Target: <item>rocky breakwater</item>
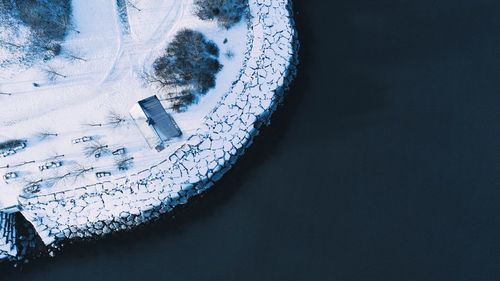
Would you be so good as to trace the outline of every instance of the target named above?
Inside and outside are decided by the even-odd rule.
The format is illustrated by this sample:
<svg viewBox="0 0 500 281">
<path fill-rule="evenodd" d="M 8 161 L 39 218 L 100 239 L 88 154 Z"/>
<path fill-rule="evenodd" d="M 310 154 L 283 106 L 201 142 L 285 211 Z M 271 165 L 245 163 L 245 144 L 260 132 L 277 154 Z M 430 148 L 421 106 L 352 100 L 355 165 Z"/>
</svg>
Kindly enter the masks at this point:
<svg viewBox="0 0 500 281">
<path fill-rule="evenodd" d="M 23 215 L 33 226 L 46 245 L 53 245 L 65 239 L 97 237 L 115 231 L 129 229 L 146 221 L 150 221 L 169 211 L 177 205 L 186 203 L 188 198 L 202 192 L 213 185 L 230 168 L 249 145 L 261 126 L 268 123 L 271 114 L 276 108 L 295 73 L 295 67 L 297 60 L 297 41 L 292 14 L 291 3 L 287 0 L 250 0 L 249 32 L 245 64 L 237 80 L 210 114 L 205 117 L 203 126 L 183 145 L 171 155 L 166 155 L 164 161 L 145 171 L 118 182 L 108 182 L 53 194 L 22 198 L 20 200 Z"/>
<path fill-rule="evenodd" d="M 10 259 L 14 258 L 17 254 L 16 237 L 16 232 L 15 223 L 16 223 L 14 214 L 0 213 L 0 260 L 5 259 Z"/>
</svg>

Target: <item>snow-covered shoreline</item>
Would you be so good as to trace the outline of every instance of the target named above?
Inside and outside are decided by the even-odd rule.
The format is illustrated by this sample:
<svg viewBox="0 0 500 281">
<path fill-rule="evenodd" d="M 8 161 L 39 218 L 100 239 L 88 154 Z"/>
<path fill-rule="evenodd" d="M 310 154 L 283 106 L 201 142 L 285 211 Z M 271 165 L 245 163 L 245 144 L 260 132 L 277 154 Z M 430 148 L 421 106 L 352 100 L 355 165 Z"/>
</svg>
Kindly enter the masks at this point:
<svg viewBox="0 0 500 281">
<path fill-rule="evenodd" d="M 188 198 L 198 194 L 209 188 L 231 167 L 250 144 L 262 125 L 269 122 L 271 114 L 275 111 L 295 73 L 298 45 L 293 19 L 291 0 L 250 0 L 250 12 L 248 40 L 245 62 L 238 78 L 213 110 L 204 119 L 203 126 L 178 149 L 162 162 L 140 173 L 115 182 L 108 182 L 67 191 L 20 199 L 21 212 L 33 226 L 46 245 L 53 245 L 66 239 L 98 237 L 114 231 L 129 229 L 142 223 L 152 220 L 169 211 L 177 205 L 186 203 Z"/>
</svg>

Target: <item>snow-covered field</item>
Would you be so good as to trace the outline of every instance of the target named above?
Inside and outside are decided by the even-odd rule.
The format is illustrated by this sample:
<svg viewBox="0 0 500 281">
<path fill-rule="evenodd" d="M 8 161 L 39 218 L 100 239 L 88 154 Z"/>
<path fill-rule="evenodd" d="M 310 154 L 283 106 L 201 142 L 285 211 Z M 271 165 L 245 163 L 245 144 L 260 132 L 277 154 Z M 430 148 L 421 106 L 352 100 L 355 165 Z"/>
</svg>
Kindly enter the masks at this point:
<svg viewBox="0 0 500 281">
<path fill-rule="evenodd" d="M 105 171 L 113 173 L 105 180 L 111 180 L 139 172 L 163 160 L 200 127 L 203 119 L 215 106 L 237 77 L 243 63 L 246 41 L 247 25 L 243 22 L 229 30 L 219 28 L 215 22 L 201 21 L 192 14 L 192 0 L 140 0 L 134 2 L 137 9 L 128 5 L 126 23 L 119 16 L 120 12 L 115 1 L 87 0 L 73 0 L 73 16 L 76 32 L 70 33 L 63 44 L 63 54 L 46 62 L 40 61 L 30 68 L 0 69 L 0 91 L 13 94 L 9 96 L 0 95 L 0 141 L 11 139 L 25 139 L 29 142 L 27 148 L 13 155 L 0 159 L 0 175 L 15 171 L 22 177 L 8 183 L 0 180 L 0 209 L 17 204 L 17 199 L 28 182 L 51 179 L 80 168 L 94 168 L 92 172 L 81 178 L 69 178 L 54 185 L 44 187 L 39 193 L 49 193 L 88 185 L 98 182 L 94 172 Z M 117 129 L 109 125 L 88 126 L 105 122 L 111 110 L 127 116 L 130 109 L 137 101 L 160 92 L 143 81 L 142 74 L 162 52 L 176 33 L 184 27 L 200 31 L 219 45 L 222 54 L 229 50 L 235 54 L 230 60 L 221 54 L 220 60 L 224 67 L 217 77 L 217 86 L 200 99 L 198 104 L 190 107 L 186 113 L 171 113 L 183 133 L 182 137 L 172 141 L 166 149 L 159 153 L 149 148 L 143 137 L 131 121 Z M 125 147 L 134 159 L 134 168 L 125 172 L 116 170 L 113 156 L 107 155 L 98 159 L 84 156 L 84 144 L 72 144 L 72 140 L 83 136 L 90 136 L 109 146 L 111 150 Z M 56 156 L 64 164 L 60 167 L 41 172 L 38 167 Z M 42 140 L 36 135 L 43 130 L 58 133 L 57 137 Z M 52 70 L 62 75 L 50 80 L 46 70 Z M 41 85 L 36 88 L 33 83 Z M 75 59 L 71 56 L 85 59 Z"/>
</svg>

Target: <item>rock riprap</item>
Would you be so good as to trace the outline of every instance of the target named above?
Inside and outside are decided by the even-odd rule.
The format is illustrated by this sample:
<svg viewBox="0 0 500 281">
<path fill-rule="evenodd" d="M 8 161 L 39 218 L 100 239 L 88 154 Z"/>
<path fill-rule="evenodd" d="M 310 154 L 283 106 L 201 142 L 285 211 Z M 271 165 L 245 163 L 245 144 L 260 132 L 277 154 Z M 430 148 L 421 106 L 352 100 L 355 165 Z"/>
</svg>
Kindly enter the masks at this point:
<svg viewBox="0 0 500 281">
<path fill-rule="evenodd" d="M 15 216 L 14 214 L 4 214 L 0 213 L 0 260 L 17 255 L 16 239 Z"/>
</svg>

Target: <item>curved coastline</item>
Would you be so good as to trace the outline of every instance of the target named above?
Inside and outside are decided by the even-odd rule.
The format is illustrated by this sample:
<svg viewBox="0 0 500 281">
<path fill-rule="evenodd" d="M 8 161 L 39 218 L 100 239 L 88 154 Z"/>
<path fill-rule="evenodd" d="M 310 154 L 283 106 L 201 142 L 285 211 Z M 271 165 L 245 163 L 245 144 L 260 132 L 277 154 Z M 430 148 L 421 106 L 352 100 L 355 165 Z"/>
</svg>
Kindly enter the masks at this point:
<svg viewBox="0 0 500 281">
<path fill-rule="evenodd" d="M 251 144 L 253 137 L 259 133 L 259 129 L 270 122 L 270 117 L 284 97 L 285 91 L 293 79 L 298 61 L 298 42 L 295 27 L 291 0 L 249 0 L 250 14 L 248 21 L 248 40 L 244 66 L 240 72 L 239 77 L 210 114 L 205 117 L 203 126 L 183 145 L 165 160 L 147 170 L 117 182 L 109 182 L 56 193 L 20 199 L 21 213 L 32 225 L 44 243 L 50 247 L 68 239 L 85 238 L 95 238 L 117 231 L 130 229 L 145 222 L 153 220 L 173 209 L 177 205 L 186 203 L 190 197 L 201 193 L 210 187 L 224 175 Z"/>
</svg>

